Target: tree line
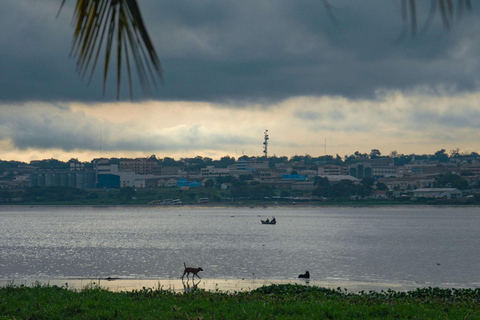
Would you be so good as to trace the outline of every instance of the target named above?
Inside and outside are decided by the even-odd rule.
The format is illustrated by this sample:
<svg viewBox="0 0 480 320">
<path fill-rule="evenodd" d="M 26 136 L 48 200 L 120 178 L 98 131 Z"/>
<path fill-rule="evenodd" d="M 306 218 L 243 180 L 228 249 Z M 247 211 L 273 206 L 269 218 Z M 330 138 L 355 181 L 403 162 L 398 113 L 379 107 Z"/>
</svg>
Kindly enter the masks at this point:
<svg viewBox="0 0 480 320">
<path fill-rule="evenodd" d="M 394 150 L 387 155 L 383 155 L 378 149 L 372 149 L 370 153 L 363 153 L 356 151 L 352 154 L 343 157 L 337 154 L 335 155 L 312 156 L 308 154 L 302 155 L 295 155 L 290 157 L 273 155 L 267 158 L 269 167 L 273 168 L 278 164 L 288 164 L 292 166 L 313 167 L 322 164 L 349 165 L 356 162 L 374 159 L 390 158 L 394 160 L 394 164 L 400 166 L 412 162 L 413 159 L 427 161 L 437 161 L 443 163 L 447 162 L 451 159 L 468 160 L 480 158 L 479 154 L 475 152 L 463 153 L 462 154 L 458 148 L 449 152 L 444 149 L 439 150 L 433 154 L 400 154 Z M 157 158 L 154 154 L 145 158 L 156 163 L 160 166 L 167 166 L 182 167 L 187 171 L 197 171 L 208 166 L 214 166 L 218 168 L 226 168 L 240 160 L 261 162 L 265 161 L 265 156 L 250 156 L 244 155 L 237 158 L 228 155 L 217 159 L 199 156 L 181 158 L 177 160 L 171 157 Z M 13 169 L 17 169 L 30 164 L 40 169 L 65 169 L 70 168 L 70 163 L 81 163 L 86 168 L 94 168 L 95 159 L 89 162 L 82 162 L 77 159 L 73 158 L 65 162 L 57 159 L 48 159 L 27 163 L 19 161 L 10 161 L 0 160 L 0 175 Z M 119 164 L 123 160 L 129 160 L 132 158 L 110 158 L 109 162 L 113 164 Z"/>
</svg>

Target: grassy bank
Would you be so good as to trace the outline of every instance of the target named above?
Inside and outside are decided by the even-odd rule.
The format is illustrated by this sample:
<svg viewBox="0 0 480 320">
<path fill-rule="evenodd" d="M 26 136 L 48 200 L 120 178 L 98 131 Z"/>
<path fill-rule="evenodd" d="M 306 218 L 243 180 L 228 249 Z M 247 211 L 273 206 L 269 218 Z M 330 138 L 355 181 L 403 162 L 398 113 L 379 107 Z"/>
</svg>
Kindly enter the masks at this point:
<svg viewBox="0 0 480 320">
<path fill-rule="evenodd" d="M 37 285 L 32 287 L 20 286 L 7 286 L 0 289 L 0 319 L 476 319 L 480 318 L 480 289 L 447 289 L 429 288 L 406 292 L 375 292 L 352 294 L 340 289 L 335 290 L 298 285 L 273 285 L 246 292 L 230 294 L 197 290 L 186 293 L 174 293 L 169 291 L 148 289 L 117 293 L 98 288 L 86 288 L 80 291 L 73 291 L 63 287 Z"/>
</svg>

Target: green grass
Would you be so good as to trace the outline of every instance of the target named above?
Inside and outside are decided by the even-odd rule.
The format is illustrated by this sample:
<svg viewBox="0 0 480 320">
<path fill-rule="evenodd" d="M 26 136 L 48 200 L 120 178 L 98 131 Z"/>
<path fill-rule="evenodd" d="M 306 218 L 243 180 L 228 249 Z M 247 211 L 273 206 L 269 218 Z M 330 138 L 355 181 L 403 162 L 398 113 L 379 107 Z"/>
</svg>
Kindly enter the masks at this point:
<svg viewBox="0 0 480 320">
<path fill-rule="evenodd" d="M 0 288 L 0 319 L 192 319 L 480 319 L 480 289 L 448 289 L 428 288 L 407 292 L 386 291 L 351 294 L 346 291 L 298 285 L 272 285 L 247 292 L 225 293 L 196 290 L 186 293 L 176 293 L 165 290 L 142 289 L 130 292 L 111 292 L 101 288 L 89 287 L 79 291 L 70 290 L 66 287 L 49 286 L 38 284 L 32 287 L 10 285 Z"/>
</svg>

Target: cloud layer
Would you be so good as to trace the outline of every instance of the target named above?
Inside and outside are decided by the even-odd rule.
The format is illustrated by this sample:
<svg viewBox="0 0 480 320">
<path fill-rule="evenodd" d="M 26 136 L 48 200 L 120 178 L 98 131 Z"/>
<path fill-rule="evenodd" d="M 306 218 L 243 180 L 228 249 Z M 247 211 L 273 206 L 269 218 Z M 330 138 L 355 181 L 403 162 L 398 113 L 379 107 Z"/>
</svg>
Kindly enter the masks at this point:
<svg viewBox="0 0 480 320">
<path fill-rule="evenodd" d="M 118 103 L 99 104 L 94 106 L 76 103 L 61 105 L 30 103 L 22 105 L 4 105 L 0 112 L 0 147 L 3 146 L 4 154 L 15 153 L 18 159 L 31 160 L 46 154 L 62 154 L 61 159 L 76 157 L 88 160 L 101 156 L 147 156 L 154 153 L 159 157 L 192 157 L 198 155 L 219 158 L 226 155 L 237 157 L 243 154 L 261 156 L 262 152 L 263 133 L 266 128 L 270 133 L 269 154 L 279 155 L 310 154 L 316 156 L 324 154 L 326 140 L 328 154 L 338 154 L 342 156 L 359 151 L 363 153 L 377 148 L 385 155 L 396 149 L 399 153 L 433 153 L 443 148 L 450 150 L 459 148 L 464 152 L 477 150 L 480 137 L 478 121 L 480 93 L 443 97 L 433 96 L 421 91 L 408 96 L 396 91 L 378 93 L 375 100 L 359 99 L 354 100 L 341 97 L 300 97 L 288 99 L 277 103 L 236 107 L 210 103 L 188 102 L 165 102 L 151 101 L 140 103 Z"/>
<path fill-rule="evenodd" d="M 402 28 L 399 1 L 383 1 L 330 0 L 337 22 L 331 19 L 322 1 L 252 1 L 227 2 L 219 0 L 196 2 L 183 0 L 173 1 L 140 1 L 144 17 L 165 69 L 165 85 L 148 98 L 163 100 L 212 101 L 279 101 L 294 96 L 338 95 L 350 98 L 372 98 L 377 90 L 413 90 L 420 86 L 427 86 L 436 91 L 439 87 L 458 92 L 469 92 L 478 90 L 480 77 L 478 57 L 480 53 L 480 9 L 465 15 L 449 33 L 442 29 L 439 13 L 434 19 L 432 26 L 426 34 L 396 42 Z M 2 30 L 10 30 L 0 36 L 1 67 L 0 80 L 0 96 L 3 101 L 106 101 L 115 99 L 114 82 L 110 80 L 110 88 L 104 97 L 101 93 L 101 76 L 99 71 L 89 87 L 75 72 L 75 60 L 69 57 L 72 29 L 69 21 L 74 2 L 69 2 L 56 19 L 59 1 L 44 0 L 26 4 L 21 1 L 8 0 L 1 13 L 0 26 Z M 429 3 L 417 2 L 420 23 L 426 20 Z M 122 97 L 129 99 L 126 87 Z"/>
<path fill-rule="evenodd" d="M 327 140 L 327 153 L 343 155 L 380 149 L 384 154 L 396 149 L 399 153 L 433 153 L 441 148 L 480 152 L 478 126 L 480 92 L 480 8 L 474 2 L 474 10 L 456 21 L 452 30 L 444 31 L 439 13 L 426 33 L 398 41 L 402 26 L 399 1 L 331 0 L 333 20 L 323 1 L 258 0 L 232 1 L 212 0 L 207 1 L 165 0 L 138 1 L 165 71 L 165 84 L 150 96 L 144 97 L 135 82 L 135 101 L 116 102 L 114 73 L 110 74 L 106 95 L 102 95 L 101 66 L 89 84 L 76 73 L 76 61 L 69 55 L 73 31 L 71 24 L 74 1 L 68 1 L 58 17 L 59 0 L 24 1 L 6 0 L 0 15 L 0 65 L 0 143 L 1 159 L 28 160 L 53 157 L 66 160 L 74 156 L 86 161 L 99 156 L 123 157 L 156 155 L 162 157 L 262 155 L 263 131 L 268 128 L 270 135 L 269 154 L 284 155 L 304 154 L 323 155 Z M 430 2 L 416 1 L 420 26 L 426 20 Z M 123 84 L 122 99 L 128 99 L 127 85 Z"/>
</svg>

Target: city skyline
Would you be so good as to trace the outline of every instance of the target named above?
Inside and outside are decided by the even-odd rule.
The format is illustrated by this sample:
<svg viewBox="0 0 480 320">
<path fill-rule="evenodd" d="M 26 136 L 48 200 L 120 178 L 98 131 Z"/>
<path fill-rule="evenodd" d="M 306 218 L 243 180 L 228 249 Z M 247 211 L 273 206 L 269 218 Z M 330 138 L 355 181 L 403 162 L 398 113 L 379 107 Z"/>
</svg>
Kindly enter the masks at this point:
<svg viewBox="0 0 480 320">
<path fill-rule="evenodd" d="M 380 159 L 411 158 L 411 161 L 423 161 L 427 160 L 435 162 L 444 162 L 450 159 L 457 159 L 461 158 L 469 160 L 477 160 L 480 154 L 475 152 L 467 153 L 462 153 L 460 149 L 447 150 L 445 149 L 440 149 L 433 153 L 428 153 L 418 154 L 414 153 L 406 154 L 399 153 L 395 150 L 389 153 L 383 153 L 377 149 L 372 149 L 370 152 L 362 153 L 358 151 L 343 156 L 336 154 L 313 155 L 309 154 L 296 154 L 292 156 L 280 155 L 269 155 L 266 159 L 264 155 L 250 155 L 246 154 L 237 156 L 231 156 L 229 155 L 216 158 L 207 157 L 200 154 L 190 157 L 183 157 L 177 158 L 167 155 L 161 157 L 154 154 L 136 157 L 128 157 L 124 156 L 114 157 L 100 157 L 83 160 L 77 157 L 73 157 L 66 160 L 54 158 L 34 159 L 30 161 L 24 161 L 16 159 L 8 160 L 0 159 L 0 161 L 9 162 L 9 161 L 16 162 L 33 163 L 55 161 L 67 163 L 72 162 L 80 164 L 93 163 L 97 160 L 102 160 L 113 161 L 120 160 L 131 161 L 138 160 L 157 161 L 161 162 L 166 159 L 169 164 L 171 159 L 178 163 L 185 162 L 191 164 L 190 160 L 195 160 L 192 165 L 198 165 L 199 163 L 195 162 L 198 157 L 209 167 L 210 161 L 221 163 L 225 160 L 230 163 L 243 159 L 247 159 L 258 162 L 268 161 L 275 158 L 274 162 L 278 161 L 282 162 L 299 161 L 305 159 L 315 160 L 320 161 L 314 165 L 329 165 L 336 164 L 337 160 L 347 163 L 352 163 Z"/>
<path fill-rule="evenodd" d="M 435 16 L 429 30 L 424 34 L 397 41 L 402 28 L 400 1 L 374 1 L 366 3 L 350 0 L 331 0 L 333 20 L 321 1 L 280 1 L 273 3 L 250 1 L 231 4 L 216 0 L 206 4 L 183 1 L 147 1 L 139 3 L 145 22 L 163 65 L 165 83 L 147 97 L 137 96 L 130 102 L 127 87 L 123 84 L 122 99 L 116 102 L 115 80 L 109 79 L 106 95 L 102 95 L 101 72 L 97 72 L 89 85 L 75 73 L 75 61 L 69 54 L 73 29 L 70 24 L 74 2 L 67 2 L 58 17 L 59 0 L 44 0 L 27 4 L 18 1 L 8 0 L 0 24 L 3 30 L 11 30 L 0 36 L 0 159 L 25 161 L 54 158 L 64 161 L 74 158 L 85 161 L 101 157 L 145 157 L 151 155 L 176 158 L 201 156 L 213 158 L 262 155 L 263 131 L 269 130 L 269 155 L 287 156 L 304 155 L 320 156 L 326 154 L 344 156 L 356 152 L 367 153 L 376 148 L 386 155 L 395 150 L 401 154 L 432 154 L 441 149 L 480 152 L 479 110 L 480 92 L 480 32 L 480 8 L 473 2 L 473 10 L 464 14 L 449 31 L 444 30 L 439 14 Z M 417 2 L 419 25 L 427 20 L 429 3 Z M 13 28 L 21 18 L 22 27 Z"/>
</svg>

